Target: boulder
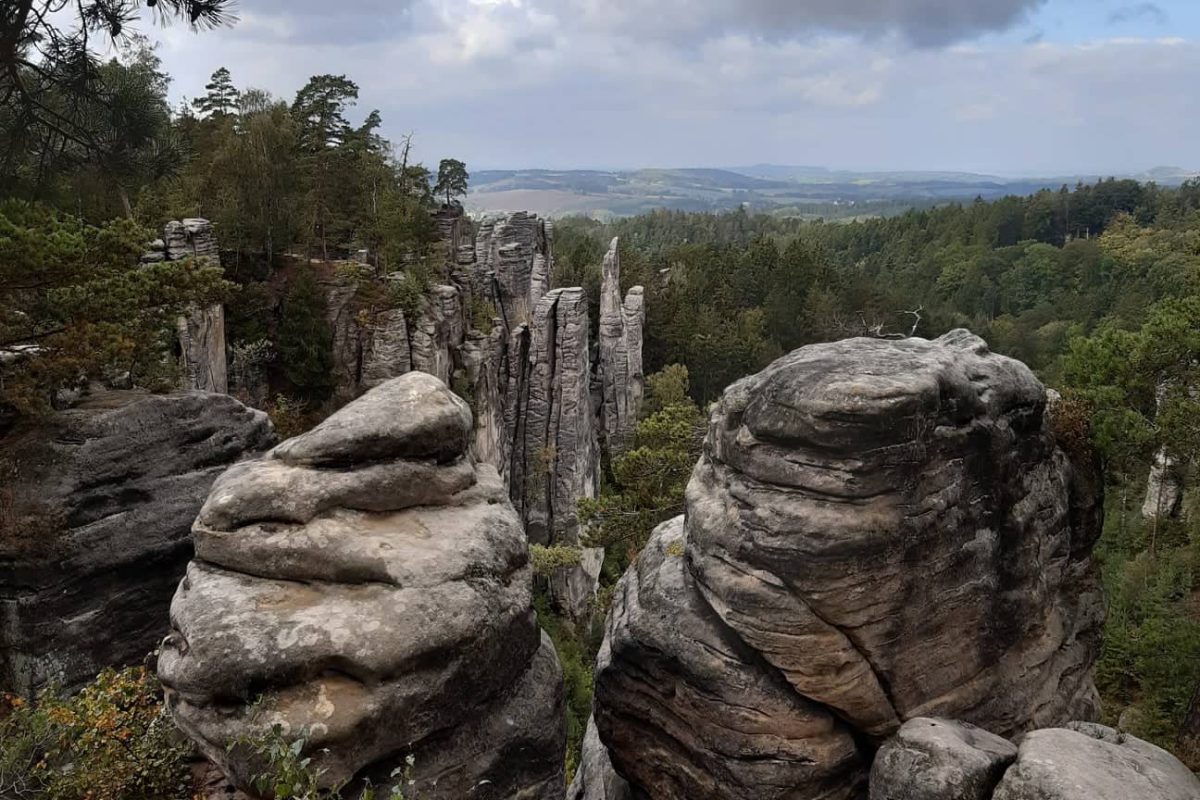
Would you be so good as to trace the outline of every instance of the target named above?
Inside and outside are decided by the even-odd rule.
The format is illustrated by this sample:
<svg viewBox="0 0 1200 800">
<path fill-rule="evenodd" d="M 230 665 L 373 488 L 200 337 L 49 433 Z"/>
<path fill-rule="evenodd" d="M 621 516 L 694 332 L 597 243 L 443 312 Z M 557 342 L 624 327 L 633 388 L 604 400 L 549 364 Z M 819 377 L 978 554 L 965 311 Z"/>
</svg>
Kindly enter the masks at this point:
<svg viewBox="0 0 1200 800">
<path fill-rule="evenodd" d="M 1015 762 L 1004 775 L 992 796 L 994 800 L 1167 800 L 1195 800 L 1200 797 L 1200 779 L 1169 753 L 1140 739 L 1097 724 L 1085 723 L 1031 732 L 1022 739 Z"/>
<path fill-rule="evenodd" d="M 302 745 L 325 786 L 367 779 L 385 790 L 411 755 L 418 795 L 433 800 L 471 795 L 486 798 L 555 798 L 563 796 L 561 751 L 565 740 L 561 678 L 552 647 L 538 630 L 531 606 L 529 552 L 520 524 L 495 469 L 475 462 L 468 453 L 471 423 L 469 407 L 433 376 L 415 371 L 381 384 L 306 433 L 220 476 L 194 524 L 196 555 L 171 605 L 171 633 L 163 643 L 158 669 L 175 722 L 243 790 L 264 767 L 244 742 L 263 735 L 276 725 Z"/>
<path fill-rule="evenodd" d="M 1089 555 L 1102 521 L 1094 464 L 1075 462 L 1058 446 L 1045 417 L 1046 391 L 1024 364 L 989 352 L 983 340 L 959 329 L 933 341 L 860 339 L 804 347 L 729 387 L 712 411 L 705 448 L 686 491 L 686 516 L 660 530 L 618 586 L 596 677 L 596 723 L 617 771 L 647 796 L 710 796 L 718 785 L 727 797 L 830 797 L 851 795 L 865 776 L 866 753 L 914 718 L 935 716 L 961 720 L 1005 736 L 1095 715 L 1098 706 L 1093 674 L 1103 616 L 1097 570 Z M 728 724 L 751 708 L 757 733 L 786 738 L 790 749 L 739 747 L 741 728 L 706 739 L 706 726 Z"/>
<path fill-rule="evenodd" d="M 1002 738 L 969 724 L 943 719 L 915 718 L 908 721 L 877 752 L 870 772 L 870 800 L 987 800 L 1007 768 L 1017 758 L 1017 747 Z"/>
<path fill-rule="evenodd" d="M 2 480 L 4 501 L 0 516 L 0 690 L 27 694 L 50 681 L 71 689 L 87 681 L 103 668 L 141 662 L 167 631 L 166 614 L 172 594 L 193 551 L 188 530 L 217 476 L 230 465 L 273 444 L 273 432 L 266 414 L 246 407 L 229 396 L 194 392 L 155 396 L 131 390 L 92 394 L 76 407 L 43 420 L 22 422 L 0 442 L 8 470 Z"/>
</svg>

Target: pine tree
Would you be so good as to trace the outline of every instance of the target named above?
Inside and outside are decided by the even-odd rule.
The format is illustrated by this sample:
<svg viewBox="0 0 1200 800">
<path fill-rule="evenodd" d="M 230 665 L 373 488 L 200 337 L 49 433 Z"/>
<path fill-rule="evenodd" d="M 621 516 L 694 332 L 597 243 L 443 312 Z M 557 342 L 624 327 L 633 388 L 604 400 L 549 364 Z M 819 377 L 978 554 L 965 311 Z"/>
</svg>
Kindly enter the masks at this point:
<svg viewBox="0 0 1200 800">
<path fill-rule="evenodd" d="M 240 92 L 233 84 L 229 70 L 222 66 L 212 74 L 210 81 L 205 87 L 206 92 L 205 96 L 196 99 L 192 102 L 196 109 L 203 118 L 220 118 L 235 116 L 238 112 L 240 97 Z"/>
<path fill-rule="evenodd" d="M 439 164 L 437 179 L 433 194 L 440 196 L 444 195 L 446 204 L 450 204 L 454 196 L 465 195 L 467 191 L 469 175 L 463 162 L 455 159 L 443 159 Z"/>
</svg>

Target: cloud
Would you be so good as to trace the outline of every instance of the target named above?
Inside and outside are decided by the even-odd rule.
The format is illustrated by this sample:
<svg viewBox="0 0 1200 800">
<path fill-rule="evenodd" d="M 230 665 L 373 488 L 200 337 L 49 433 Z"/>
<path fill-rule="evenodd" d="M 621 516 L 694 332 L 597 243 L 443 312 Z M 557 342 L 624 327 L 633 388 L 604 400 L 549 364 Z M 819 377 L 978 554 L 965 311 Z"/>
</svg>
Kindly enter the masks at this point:
<svg viewBox="0 0 1200 800">
<path fill-rule="evenodd" d="M 559 167 L 702 166 L 755 162 L 812 163 L 835 167 L 936 168 L 1049 172 L 1142 170 L 1148 162 L 1194 163 L 1191 131 L 1200 120 L 1200 97 L 1191 90 L 1200 78 L 1200 43 L 1182 40 L 1130 38 L 1071 44 L 1013 36 L 973 38 L 964 31 L 1016 19 L 1037 3 L 874 0 L 745 1 L 738 17 L 714 0 L 657 0 L 652 11 L 649 0 L 410 0 L 395 27 L 374 37 L 312 38 L 328 0 L 261 0 L 237 29 L 194 35 L 177 26 L 162 30 L 164 63 L 175 78 L 174 95 L 197 96 L 214 68 L 227 65 L 239 86 L 257 86 L 289 100 L 313 73 L 344 73 L 360 84 L 359 116 L 379 107 L 387 136 L 415 131 L 419 157 L 429 163 L 446 156 L 463 157 L 473 168 L 531 166 Z M 931 17 L 953 5 L 970 23 L 906 22 L 919 6 Z M 938 47 L 913 46 L 938 31 L 954 29 L 957 42 Z M 365 25 L 381 4 L 343 2 Z"/>
<path fill-rule="evenodd" d="M 741 0 L 735 3 L 728 0 L 560 0 L 552 5 L 566 5 L 581 25 L 636 36 L 658 36 L 679 41 L 741 32 L 773 40 L 826 33 L 875 38 L 895 34 L 920 47 L 938 46 L 1013 27 L 1043 4 L 1046 0 Z"/>
<path fill-rule="evenodd" d="M 1109 15 L 1108 20 L 1109 24 L 1121 24 L 1141 20 L 1145 20 L 1162 26 L 1168 22 L 1168 16 L 1164 10 L 1156 4 L 1151 2 L 1144 2 L 1138 4 L 1122 6 L 1116 9 Z"/>
</svg>

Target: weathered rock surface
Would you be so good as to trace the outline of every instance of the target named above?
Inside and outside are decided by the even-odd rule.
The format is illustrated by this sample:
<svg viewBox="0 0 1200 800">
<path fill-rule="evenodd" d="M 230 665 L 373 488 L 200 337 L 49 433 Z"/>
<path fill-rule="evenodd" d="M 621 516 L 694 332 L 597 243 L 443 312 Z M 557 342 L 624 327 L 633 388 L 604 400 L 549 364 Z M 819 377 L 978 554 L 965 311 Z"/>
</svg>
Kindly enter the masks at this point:
<svg viewBox="0 0 1200 800">
<path fill-rule="evenodd" d="M 177 321 L 177 335 L 180 349 L 179 362 L 181 377 L 181 389 L 225 393 L 229 392 L 224 315 L 223 305 L 218 304 L 189 312 Z M 150 243 L 148 250 L 140 260 L 144 263 L 182 260 L 187 258 L 204 259 L 219 263 L 219 249 L 212 225 L 208 220 L 200 218 L 187 218 L 181 221 L 170 221 L 165 225 L 162 238 Z"/>
<path fill-rule="evenodd" d="M 511 424 L 512 457 L 508 480 L 515 505 L 522 516 L 531 543 L 578 543 L 577 500 L 595 496 L 598 486 L 599 453 L 590 392 L 589 329 L 586 298 L 580 288 L 554 289 L 538 301 L 530 328 L 527 369 L 506 424 Z"/>
<path fill-rule="evenodd" d="M 1155 453 L 1148 473 L 1146 493 L 1142 508 L 1142 517 L 1148 519 L 1159 517 L 1177 517 L 1182 506 L 1183 494 L 1183 482 L 1180 476 L 1181 469 L 1168 454 L 1164 448 Z"/>
<path fill-rule="evenodd" d="M 224 310 L 223 305 L 218 304 L 194 310 L 177 320 L 177 334 L 180 346 L 180 366 L 182 374 L 183 388 L 218 393 L 227 393 L 229 388 L 227 367 Z"/>
<path fill-rule="evenodd" d="M 600 470 L 601 431 L 612 448 L 632 432 L 644 393 L 641 358 L 644 298 L 640 287 L 632 287 L 622 302 L 615 249 L 606 263 L 599 345 L 592 351 L 587 304 L 582 288 L 550 288 L 553 265 L 551 223 L 525 213 L 481 221 L 472 245 L 461 205 L 444 205 L 434 218 L 445 244 L 445 263 L 414 319 L 407 319 L 399 309 L 364 313 L 358 289 L 363 273 L 349 264 L 322 280 L 333 344 L 338 398 L 347 399 L 411 369 L 435 375 L 469 401 L 475 420 L 472 453 L 497 469 L 533 543 L 574 545 L 579 542 L 577 500 L 596 495 Z M 565 569 L 552 587 L 558 606 L 575 616 L 584 612 L 597 587 L 595 570 Z"/>
<path fill-rule="evenodd" d="M 849 798 L 864 782 L 866 772 L 849 728 L 825 708 L 797 694 L 728 628 L 698 593 L 685 557 L 685 533 L 681 517 L 659 525 L 637 560 L 615 588 L 606 636 L 596 663 L 595 721 L 617 772 L 632 784 L 638 796 L 657 798 Z"/>
<path fill-rule="evenodd" d="M 1161 800 L 1194 800 L 1200 797 L 1200 779 L 1169 753 L 1140 739 L 1094 723 L 1072 723 L 1066 727 L 1033 731 L 1022 739 L 1015 764 L 1008 769 L 992 796 L 994 800 Z"/>
<path fill-rule="evenodd" d="M 915 718 L 908 721 L 878 750 L 872 765 L 870 777 L 870 800 L 988 800 L 1007 768 L 1017 758 L 1017 747 L 1006 740 L 969 724 L 941 719 Z"/>
<path fill-rule="evenodd" d="M 927 715 L 959 719 L 1004 736 L 1094 715 L 1097 703 L 1092 677 L 1103 611 L 1091 548 L 1099 532 L 1101 513 L 1092 465 L 1074 464 L 1057 445 L 1044 419 L 1045 390 L 1023 364 L 995 354 L 967 331 L 954 331 L 934 341 L 857 339 L 802 348 L 728 388 L 712 413 L 705 449 L 687 490 L 687 518 L 662 527 L 617 590 L 596 680 L 596 723 L 618 772 L 649 797 L 710 796 L 718 785 L 725 797 L 838 797 L 851 795 L 865 772 L 859 748 L 888 738 L 904 721 Z M 791 750 L 738 747 L 736 733 L 705 739 L 705 724 L 725 726 L 750 707 L 757 733 L 788 737 Z"/>
<path fill-rule="evenodd" d="M 2 481 L 13 502 L 0 520 L 0 690 L 27 692 L 51 680 L 73 688 L 106 666 L 141 662 L 167 631 L 166 614 L 173 591 L 192 552 L 189 528 L 217 476 L 235 461 L 271 446 L 273 433 L 267 417 L 225 395 L 190 393 L 155 396 L 133 391 L 99 393 L 41 423 L 20 425 L 0 442 L 1 459 L 9 468 Z"/>
<path fill-rule="evenodd" d="M 644 393 L 644 380 L 641 355 L 644 320 L 644 298 L 642 286 L 631 287 L 622 303 L 620 292 L 619 240 L 614 238 L 603 260 L 600 296 L 599 345 L 598 373 L 600 377 L 602 394 L 601 427 L 610 452 L 620 451 L 632 432 L 637 422 Z"/>
<path fill-rule="evenodd" d="M 574 777 L 567 791 L 567 800 L 632 800 L 631 790 L 627 782 L 616 773 L 612 766 L 607 750 L 600 740 L 595 725 L 594 718 L 589 717 L 582 745 L 581 758 Z"/>
<path fill-rule="evenodd" d="M 194 524 L 196 556 L 171 605 L 172 634 L 164 641 L 158 667 L 175 720 L 236 783 L 244 787 L 262 765 L 234 741 L 281 724 L 288 735 L 306 734 L 306 752 L 328 785 L 366 776 L 386 787 L 392 770 L 412 754 L 419 797 L 430 798 L 486 797 L 561 798 L 563 727 L 561 676 L 551 644 L 539 633 L 531 608 L 529 555 L 521 526 L 495 470 L 470 458 L 471 415 L 468 406 L 433 376 L 414 371 L 376 387 L 309 432 L 221 475 Z"/>
</svg>

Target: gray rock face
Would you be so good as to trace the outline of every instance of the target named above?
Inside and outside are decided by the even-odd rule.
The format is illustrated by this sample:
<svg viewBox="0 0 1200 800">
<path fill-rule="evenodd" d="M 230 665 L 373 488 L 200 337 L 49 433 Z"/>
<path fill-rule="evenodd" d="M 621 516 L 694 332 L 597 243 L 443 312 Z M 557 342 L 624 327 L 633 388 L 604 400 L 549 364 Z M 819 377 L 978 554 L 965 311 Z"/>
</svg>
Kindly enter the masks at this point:
<svg viewBox="0 0 1200 800">
<path fill-rule="evenodd" d="M 589 717 L 582 746 L 581 758 L 574 777 L 567 791 L 567 800 L 632 800 L 632 794 L 628 783 L 617 774 L 612 766 L 607 750 L 599 739 L 593 718 Z"/>
<path fill-rule="evenodd" d="M 523 519 L 531 543 L 578 543 L 577 500 L 594 496 L 598 488 L 599 453 L 591 403 L 587 304 L 581 288 L 554 289 L 537 302 L 531 326 L 525 387 L 517 391 L 518 404 L 508 419 L 514 421 L 512 459 L 509 475 L 514 503 Z"/>
<path fill-rule="evenodd" d="M 183 388 L 218 393 L 227 393 L 229 389 L 226 352 L 225 326 L 223 305 L 217 304 L 193 311 L 177 320 L 177 333 L 181 349 L 180 364 L 183 377 Z"/>
<path fill-rule="evenodd" d="M 223 306 L 217 305 L 195 310 L 177 320 L 177 335 L 180 347 L 179 367 L 182 377 L 180 389 L 227 393 L 229 388 Z M 142 257 L 142 263 L 153 263 L 182 260 L 187 258 L 206 259 L 219 263 L 219 249 L 212 225 L 207 219 L 187 218 L 181 221 L 171 221 L 165 225 L 162 238 L 150 243 L 148 250 Z"/>
<path fill-rule="evenodd" d="M 406 373 L 412 369 L 411 348 L 405 316 L 401 309 L 392 309 L 381 312 L 378 316 L 371 336 L 364 349 L 362 369 L 360 384 L 364 389 L 370 389 L 385 381 Z"/>
<path fill-rule="evenodd" d="M 654 798 L 849 798 L 864 785 L 865 769 L 849 728 L 828 710 L 796 693 L 723 623 L 700 595 L 686 560 L 684 522 L 680 517 L 658 526 L 637 560 L 615 588 L 605 640 L 596 663 L 595 721 L 617 772 L 632 784 L 636 795 Z"/>
<path fill-rule="evenodd" d="M 652 605 L 665 561 L 662 533 L 622 580 L 608 627 L 608 655 L 598 662 L 596 722 L 618 772 L 649 796 L 704 796 L 721 784 L 727 796 L 830 797 L 848 795 L 864 774 L 855 741 L 883 741 L 908 720 L 929 715 L 960 719 L 1006 736 L 1095 714 L 1097 703 L 1092 677 L 1104 611 L 1090 549 L 1099 533 L 1101 514 L 1092 466 L 1071 463 L 1044 424 L 1045 391 L 1024 364 L 989 353 L 983 341 L 962 330 L 933 341 L 857 339 L 802 348 L 728 388 L 712 413 L 705 448 L 688 488 L 686 520 L 676 541 L 679 594 L 660 606 Z M 753 680 L 771 680 L 781 699 L 803 709 L 788 713 L 758 704 L 757 723 L 772 734 L 804 721 L 803 745 L 827 748 L 838 757 L 777 754 L 765 762 L 751 749 L 715 750 L 684 729 L 700 730 L 691 697 L 659 687 L 695 681 L 709 700 Z M 708 664 L 685 657 L 689 645 L 676 637 L 694 617 L 740 648 L 742 666 L 708 678 Z M 644 753 L 667 749 L 688 766 L 676 779 L 649 774 Z M 632 709 L 650 702 L 663 705 L 661 729 L 638 718 Z M 722 722 L 748 704 L 736 696 L 710 710 Z"/>
<path fill-rule="evenodd" d="M 915 718 L 908 721 L 878 751 L 872 765 L 870 779 L 870 800 L 987 800 L 1007 768 L 1017 758 L 1017 748 L 1008 741 L 969 724 L 939 719 Z"/>
<path fill-rule="evenodd" d="M 306 750 L 326 785 L 367 777 L 386 788 L 393 769 L 414 755 L 417 792 L 426 798 L 474 797 L 561 798 L 563 727 L 561 678 L 552 647 L 539 633 L 531 608 L 529 555 L 521 526 L 495 470 L 468 456 L 471 418 L 467 405 L 433 376 L 414 371 L 376 387 L 308 432 L 220 476 L 193 527 L 197 553 L 170 607 L 172 632 L 164 642 L 158 666 L 174 719 L 207 756 L 243 788 L 262 767 L 244 747 L 228 748 L 239 738 L 281 725 L 289 736 L 306 735 Z"/>
<path fill-rule="evenodd" d="M 1200 797 L 1200 779 L 1166 751 L 1139 739 L 1100 725 L 1086 723 L 1070 725 L 1066 728 L 1037 730 L 1022 738 L 1015 764 L 1005 773 L 993 796 L 994 800 L 1176 800 L 1193 800 Z"/>
<path fill-rule="evenodd" d="M 1183 488 L 1179 467 L 1163 448 L 1155 453 L 1148 473 L 1146 494 L 1142 508 L 1142 517 L 1148 519 L 1159 517 L 1177 517 L 1181 508 L 1183 497 Z"/>
<path fill-rule="evenodd" d="M 77 407 L 41 422 L 16 428 L 0 442 L 1 459 L 13 470 L 2 479 L 13 500 L 0 526 L 0 690 L 27 693 L 51 680 L 74 688 L 106 666 L 141 662 L 167 631 L 166 614 L 172 593 L 193 551 L 188 530 L 217 476 L 229 465 L 272 444 L 273 432 L 266 416 L 224 395 L 194 393 L 154 396 L 136 392 L 110 392 L 89 397 Z"/>
<path fill-rule="evenodd" d="M 642 362 L 643 292 L 635 286 L 621 302 L 615 250 L 606 264 L 598 361 L 591 352 L 586 298 L 580 288 L 549 289 L 553 265 L 550 223 L 525 213 L 480 222 L 473 245 L 466 242 L 468 226 L 457 204 L 443 207 L 434 217 L 445 243 L 444 282 L 431 287 L 416 319 L 406 320 L 400 310 L 382 312 L 364 325 L 355 282 L 341 273 L 323 281 L 333 341 L 339 396 L 346 399 L 412 369 L 433 374 L 469 400 L 475 421 L 472 451 L 476 458 L 497 468 L 532 542 L 543 544 L 576 544 L 579 538 L 576 504 L 580 498 L 595 496 L 600 468 L 600 430 L 612 430 L 610 448 L 631 431 L 640 408 L 643 391 Z M 594 573 L 574 568 L 556 579 L 554 593 L 562 608 L 580 614 L 596 588 Z M 601 396 L 593 401 L 592 386 L 602 386 Z"/>
<path fill-rule="evenodd" d="M 454 370 L 454 351 L 461 345 L 465 332 L 463 305 L 459 289 L 451 285 L 439 285 L 432 287 L 423 307 L 421 315 L 410 332 L 413 368 L 436 376 L 444 382 L 449 383 Z"/>
<path fill-rule="evenodd" d="M 642 286 L 632 287 L 622 303 L 620 293 L 620 275 L 618 239 L 614 237 L 603 261 L 600 305 L 598 373 L 601 379 L 602 402 L 601 415 L 602 430 L 610 452 L 619 451 L 632 433 L 637 422 L 644 393 L 644 380 L 641 355 L 644 318 L 644 298 Z"/>
</svg>

